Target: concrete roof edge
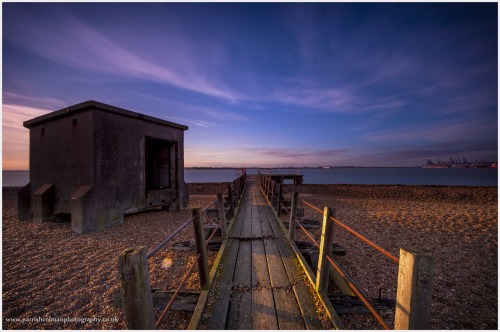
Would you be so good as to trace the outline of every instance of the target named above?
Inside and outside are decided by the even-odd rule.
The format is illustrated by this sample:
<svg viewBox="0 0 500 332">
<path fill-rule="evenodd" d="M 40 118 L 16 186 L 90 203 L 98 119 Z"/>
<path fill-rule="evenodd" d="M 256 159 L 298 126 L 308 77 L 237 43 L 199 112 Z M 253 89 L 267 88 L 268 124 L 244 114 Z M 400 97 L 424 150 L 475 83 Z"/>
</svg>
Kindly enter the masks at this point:
<svg viewBox="0 0 500 332">
<path fill-rule="evenodd" d="M 89 100 L 46 114 L 23 122 L 23 126 L 27 128 L 39 123 L 48 121 L 51 119 L 66 116 L 70 113 L 78 112 L 93 108 L 109 112 L 115 113 L 148 121 L 184 130 L 188 130 L 188 126 L 183 125 L 147 115 L 106 104 L 93 100 Z"/>
</svg>

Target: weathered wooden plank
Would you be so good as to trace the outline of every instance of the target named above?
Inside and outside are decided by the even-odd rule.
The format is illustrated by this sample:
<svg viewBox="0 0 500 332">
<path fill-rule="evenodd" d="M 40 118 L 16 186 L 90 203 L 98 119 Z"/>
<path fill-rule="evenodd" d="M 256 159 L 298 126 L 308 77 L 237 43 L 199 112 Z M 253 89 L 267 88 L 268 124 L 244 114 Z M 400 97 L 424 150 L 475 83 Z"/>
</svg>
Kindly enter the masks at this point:
<svg viewBox="0 0 500 332">
<path fill-rule="evenodd" d="M 229 306 L 228 318 L 226 324 L 226 329 L 235 330 L 251 330 L 253 322 L 252 315 L 252 291 L 241 292 L 237 292 L 233 291 L 232 294 Z"/>
<path fill-rule="evenodd" d="M 186 311 L 194 311 L 198 301 L 200 295 L 200 291 L 180 291 L 169 310 Z M 152 294 L 153 306 L 159 310 L 163 310 L 167 305 L 175 292 L 174 290 L 165 291 L 161 290 L 152 290 Z M 117 308 L 123 308 L 123 293 L 117 293 L 112 296 L 112 305 Z"/>
<path fill-rule="evenodd" d="M 308 330 L 317 330 L 326 328 L 322 325 L 324 324 L 327 326 L 330 325 L 329 322 L 322 322 L 316 310 L 316 305 L 313 300 L 315 296 L 303 282 L 302 284 L 296 284 L 292 287 L 295 294 L 305 325 Z"/>
<path fill-rule="evenodd" d="M 272 290 L 268 288 L 261 288 L 259 289 L 252 289 L 252 314 L 253 324 L 252 328 L 255 330 L 278 330 L 278 325 L 273 296 Z"/>
<path fill-rule="evenodd" d="M 274 233 L 272 228 L 266 215 L 262 215 L 259 217 L 262 231 L 262 236 L 265 238 L 274 238 Z"/>
<path fill-rule="evenodd" d="M 263 236 L 262 228 L 260 219 L 257 215 L 257 217 L 253 217 L 250 219 L 252 224 L 252 238 L 254 239 L 258 238 L 262 238 Z"/>
<path fill-rule="evenodd" d="M 232 286 L 232 282 L 238 255 L 239 242 L 236 240 L 229 240 L 223 257 L 220 262 L 220 267 L 214 279 L 209 300 L 205 309 L 206 319 L 202 319 L 201 325 L 209 329 L 224 329 L 227 318 Z"/>
<path fill-rule="evenodd" d="M 252 269 L 253 273 L 252 280 L 252 286 L 255 287 L 261 286 L 262 287 L 271 287 L 269 274 L 264 244 L 262 240 L 253 240 L 252 243 Z"/>
<path fill-rule="evenodd" d="M 316 295 L 312 293 L 305 283 L 307 282 L 305 276 L 301 277 L 301 267 L 298 261 L 297 261 L 291 248 L 286 240 L 284 239 L 275 241 L 280 252 L 289 279 L 293 286 L 293 289 L 297 299 L 297 301 L 307 329 L 323 329 L 322 323 L 316 311 L 316 306 L 313 299 Z M 337 316 L 335 316 L 338 320 L 339 323 L 340 321 Z"/>
<path fill-rule="evenodd" d="M 358 297 L 352 296 L 342 296 L 338 297 L 334 296 L 328 296 L 334 307 L 336 311 L 339 315 L 344 314 L 370 314 L 370 312 L 367 308 L 365 304 Z M 396 301 L 392 299 L 385 299 L 379 298 L 377 299 L 369 299 L 368 301 L 377 312 L 392 310 L 396 307 Z"/>
<path fill-rule="evenodd" d="M 252 241 L 241 241 L 239 247 L 235 270 L 233 278 L 233 285 L 237 287 L 250 289 L 252 286 L 252 249 Z"/>
<path fill-rule="evenodd" d="M 290 282 L 282 260 L 281 255 L 276 244 L 276 240 L 265 239 L 264 242 L 266 254 L 267 261 L 269 270 L 271 284 L 273 288 L 277 287 L 282 288 L 287 288 L 290 286 Z"/>
<path fill-rule="evenodd" d="M 267 215 L 268 219 L 269 222 L 273 230 L 274 235 L 276 239 L 283 238 L 283 231 L 281 227 L 275 217 L 273 212 L 271 210 L 270 213 Z"/>
<path fill-rule="evenodd" d="M 252 236 L 252 218 L 249 216 L 245 216 L 243 220 L 243 224 L 242 226 L 241 233 L 240 237 L 243 239 L 250 239 Z"/>
<path fill-rule="evenodd" d="M 296 299 L 292 289 L 282 288 L 273 288 L 273 294 L 275 302 L 279 329 L 286 330 L 292 330 L 305 329 L 304 322 Z"/>
<path fill-rule="evenodd" d="M 239 238 L 240 238 L 241 234 L 242 224 L 243 226 L 244 217 L 238 214 L 235 219 L 233 224 L 229 232 L 229 238 L 234 238 L 232 239 Z"/>
</svg>

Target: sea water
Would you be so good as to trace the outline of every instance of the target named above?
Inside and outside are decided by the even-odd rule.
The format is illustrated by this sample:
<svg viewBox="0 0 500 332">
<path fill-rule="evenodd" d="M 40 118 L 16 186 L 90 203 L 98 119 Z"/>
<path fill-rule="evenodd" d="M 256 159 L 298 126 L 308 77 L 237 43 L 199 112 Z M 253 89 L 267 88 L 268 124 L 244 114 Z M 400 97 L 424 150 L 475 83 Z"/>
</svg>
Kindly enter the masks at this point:
<svg viewBox="0 0 500 332">
<path fill-rule="evenodd" d="M 451 168 L 447 169 L 411 168 L 331 168 L 329 169 L 308 169 L 272 170 L 272 173 L 287 173 L 302 172 L 304 184 L 392 184 L 415 185 L 436 185 L 459 186 L 498 186 L 498 171 L 494 168 Z M 185 169 L 184 175 L 186 183 L 231 182 L 241 174 L 241 169 Z M 18 187 L 26 185 L 29 181 L 29 171 L 3 171 L 2 186 L 14 186 Z M 259 169 L 253 168 L 246 169 L 247 174 L 257 174 Z"/>
</svg>

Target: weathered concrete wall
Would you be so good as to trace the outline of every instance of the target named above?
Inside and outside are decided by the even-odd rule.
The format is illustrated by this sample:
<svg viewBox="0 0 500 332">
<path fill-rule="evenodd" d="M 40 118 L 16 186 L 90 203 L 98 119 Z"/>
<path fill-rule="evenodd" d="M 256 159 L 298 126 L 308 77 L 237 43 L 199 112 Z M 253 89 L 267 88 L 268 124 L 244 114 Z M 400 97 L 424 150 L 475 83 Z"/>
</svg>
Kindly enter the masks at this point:
<svg viewBox="0 0 500 332">
<path fill-rule="evenodd" d="M 95 151 L 95 195 L 99 196 L 104 195 L 103 199 L 110 200 L 110 194 L 118 210 L 131 212 L 151 206 L 158 205 L 156 201 L 150 205 L 147 200 L 146 191 L 146 154 L 145 150 L 147 137 L 168 141 L 176 144 L 171 160 L 172 168 L 171 175 L 172 188 L 163 190 L 163 197 L 173 196 L 175 200 L 175 208 L 184 208 L 179 203 L 184 195 L 184 186 L 177 186 L 184 183 L 184 168 L 183 157 L 184 153 L 183 130 L 174 128 L 170 128 L 160 124 L 98 110 L 95 110 L 95 129 L 94 133 Z M 158 195 L 149 195 L 153 198 Z"/>
<path fill-rule="evenodd" d="M 93 111 L 94 121 L 94 184 L 91 197 L 84 200 L 89 211 L 85 211 L 85 221 L 84 226 L 74 227 L 84 232 L 89 232 L 98 230 L 121 223 L 125 213 L 138 211 L 153 206 L 164 205 L 172 209 L 184 208 L 183 199 L 188 196 L 183 185 L 179 187 L 178 184 L 184 184 L 183 141 L 184 132 L 180 129 L 170 128 L 160 124 L 96 109 Z M 172 188 L 155 191 L 148 194 L 146 190 L 146 165 L 145 150 L 147 137 L 164 140 L 174 143 L 172 163 Z"/>
<path fill-rule="evenodd" d="M 70 213 L 73 231 L 81 234 L 100 230 L 121 223 L 125 213 L 139 211 L 152 206 L 165 206 L 171 209 L 187 208 L 188 195 L 184 180 L 184 131 L 187 127 L 162 121 L 147 116 L 95 102 L 90 101 L 28 121 L 24 124 L 30 128 L 30 193 L 31 201 L 30 212 L 20 209 L 20 215 L 33 215 L 33 220 L 46 221 L 52 218 L 46 214 Z M 147 191 L 146 176 L 146 142 L 148 138 L 169 143 L 165 145 L 161 144 L 163 157 L 167 154 L 170 159 L 170 187 Z M 37 190 L 41 190 L 52 183 L 50 194 L 41 195 Z M 20 195 L 22 201 L 29 201 L 25 196 Z"/>
<path fill-rule="evenodd" d="M 58 118 L 37 124 L 30 128 L 30 186 L 31 196 L 46 183 L 53 183 L 55 192 L 54 213 L 70 213 L 70 199 L 73 192 L 83 184 L 92 184 L 94 180 L 93 161 L 93 112 L 79 112 L 66 117 Z"/>
</svg>

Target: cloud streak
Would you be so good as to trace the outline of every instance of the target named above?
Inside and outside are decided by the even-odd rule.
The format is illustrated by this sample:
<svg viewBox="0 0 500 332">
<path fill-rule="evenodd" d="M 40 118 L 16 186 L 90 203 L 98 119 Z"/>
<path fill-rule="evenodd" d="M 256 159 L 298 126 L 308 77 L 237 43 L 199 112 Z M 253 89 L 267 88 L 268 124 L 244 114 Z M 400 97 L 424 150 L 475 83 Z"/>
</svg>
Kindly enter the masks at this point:
<svg viewBox="0 0 500 332">
<path fill-rule="evenodd" d="M 238 96 L 229 88 L 214 82 L 217 80 L 208 80 L 204 69 L 196 64 L 205 63 L 199 55 L 192 54 L 190 49 L 176 49 L 174 53 L 165 48 L 167 43 L 161 40 L 149 40 L 145 41 L 125 39 L 119 42 L 110 38 L 106 34 L 71 16 L 60 16 L 54 14 L 53 21 L 48 24 L 46 20 L 41 20 L 36 13 L 22 12 L 26 17 L 30 17 L 32 24 L 26 25 L 21 22 L 12 28 L 5 36 L 9 40 L 28 50 L 46 58 L 75 68 L 82 71 L 89 70 L 96 72 L 136 79 L 148 80 L 171 85 L 199 93 L 231 101 L 237 100 Z M 143 56 L 139 50 L 144 48 L 150 49 L 152 44 L 158 55 L 148 56 Z M 182 47 L 182 43 L 174 40 L 180 37 L 170 32 L 167 37 L 173 40 L 177 47 Z M 161 62 L 157 57 L 163 58 Z M 128 33 L 123 31 L 124 36 Z"/>
<path fill-rule="evenodd" d="M 21 105 L 3 104 L 2 109 L 2 139 L 3 169 L 6 170 L 12 170 L 29 169 L 28 159 L 29 161 L 29 130 L 23 127 L 23 122 L 38 116 L 51 112 L 50 110 L 23 106 Z"/>
</svg>

